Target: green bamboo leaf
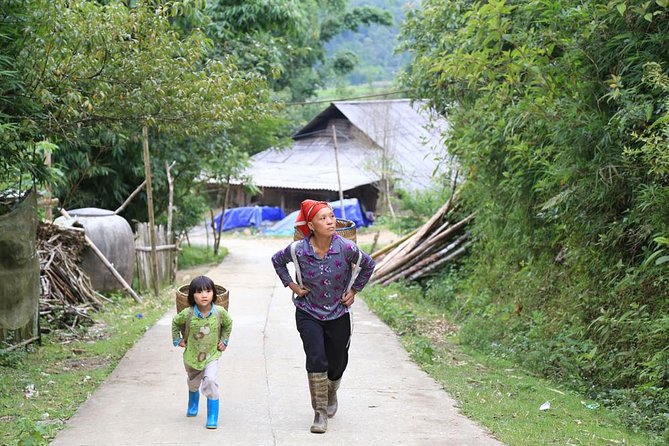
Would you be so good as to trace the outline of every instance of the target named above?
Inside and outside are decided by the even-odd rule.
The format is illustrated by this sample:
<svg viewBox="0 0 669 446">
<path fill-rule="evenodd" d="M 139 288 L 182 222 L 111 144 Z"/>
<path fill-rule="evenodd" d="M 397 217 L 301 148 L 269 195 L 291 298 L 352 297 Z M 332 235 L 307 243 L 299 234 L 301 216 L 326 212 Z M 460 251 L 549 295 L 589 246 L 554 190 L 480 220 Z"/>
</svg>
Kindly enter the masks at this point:
<svg viewBox="0 0 669 446">
<path fill-rule="evenodd" d="M 669 256 L 661 256 L 663 257 L 659 257 L 655 262 L 655 265 L 659 265 L 663 264 L 667 262 L 669 262 Z"/>
</svg>

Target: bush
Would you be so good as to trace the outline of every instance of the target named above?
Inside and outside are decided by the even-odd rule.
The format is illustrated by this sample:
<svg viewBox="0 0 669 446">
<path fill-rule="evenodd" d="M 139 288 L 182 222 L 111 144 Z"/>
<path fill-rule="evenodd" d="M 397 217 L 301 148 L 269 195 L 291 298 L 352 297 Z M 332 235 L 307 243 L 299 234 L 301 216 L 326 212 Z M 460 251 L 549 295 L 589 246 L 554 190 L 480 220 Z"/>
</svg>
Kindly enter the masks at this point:
<svg viewBox="0 0 669 446">
<path fill-rule="evenodd" d="M 465 341 L 494 354 L 510 357 L 540 373 L 582 389 L 625 410 L 631 423 L 660 433 L 666 428 L 669 357 L 669 273 L 669 170 L 667 144 L 669 140 L 669 2 L 612 1 L 608 2 L 569 0 L 560 2 L 508 1 L 428 0 L 408 16 L 403 45 L 417 54 L 405 83 L 449 118 L 448 148 L 459 160 L 467 180 L 460 196 L 477 215 L 472 231 L 479 241 L 468 264 L 461 296 L 450 306 L 458 310 Z"/>
<path fill-rule="evenodd" d="M 213 255 L 213 248 L 198 246 L 194 246 L 182 245 L 179 253 L 178 264 L 180 269 L 183 269 L 201 265 L 207 265 L 220 263 L 224 259 L 228 252 L 226 248 L 221 246 L 217 255 Z"/>
</svg>

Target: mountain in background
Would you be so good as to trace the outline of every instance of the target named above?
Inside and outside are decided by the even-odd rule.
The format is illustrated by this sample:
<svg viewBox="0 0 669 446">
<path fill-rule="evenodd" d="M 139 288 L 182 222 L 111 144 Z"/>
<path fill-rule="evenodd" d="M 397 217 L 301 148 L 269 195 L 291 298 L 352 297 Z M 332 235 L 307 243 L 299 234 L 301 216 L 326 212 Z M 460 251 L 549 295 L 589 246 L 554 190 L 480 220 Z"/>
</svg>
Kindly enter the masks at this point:
<svg viewBox="0 0 669 446">
<path fill-rule="evenodd" d="M 399 29 L 405 18 L 405 9 L 419 6 L 419 0 L 350 0 L 350 5 L 354 7 L 371 6 L 390 11 L 393 15 L 395 24 L 391 27 L 375 25 L 360 27 L 357 32 L 347 31 L 332 39 L 326 46 L 327 56 L 332 56 L 338 53 L 349 51 L 357 55 L 359 61 L 355 69 L 345 77 L 350 85 L 357 85 L 382 81 L 393 81 L 399 72 L 409 61 L 411 56 L 407 53 L 395 54 L 395 48 L 398 43 L 397 37 L 399 33 Z"/>
</svg>

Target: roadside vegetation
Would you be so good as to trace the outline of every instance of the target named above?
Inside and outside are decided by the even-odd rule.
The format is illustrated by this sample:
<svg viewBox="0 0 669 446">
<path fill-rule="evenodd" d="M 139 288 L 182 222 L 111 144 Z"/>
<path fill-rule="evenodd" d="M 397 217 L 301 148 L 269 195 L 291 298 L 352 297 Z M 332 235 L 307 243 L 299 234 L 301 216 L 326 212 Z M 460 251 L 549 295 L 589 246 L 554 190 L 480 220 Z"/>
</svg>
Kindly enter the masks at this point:
<svg viewBox="0 0 669 446">
<path fill-rule="evenodd" d="M 111 373 L 128 350 L 174 305 L 175 289 L 170 287 L 162 290 L 157 299 L 149 294 L 144 295 L 142 304 L 116 293 L 110 295 L 111 302 L 106 303 L 101 311 L 91 314 L 95 322 L 92 326 L 82 326 L 73 331 L 59 330 L 42 336 L 41 345 L 33 345 L 14 351 L 0 353 L 0 444 L 10 446 L 46 446 L 64 424 Z M 180 270 L 207 266 L 223 260 L 228 250 L 222 247 L 216 257 L 210 248 L 191 246 L 183 251 L 183 264 L 180 258 Z"/>
<path fill-rule="evenodd" d="M 420 9 L 409 13 L 403 33 L 403 46 L 415 55 L 403 81 L 417 99 L 425 98 L 451 121 L 445 147 L 458 159 L 463 180 L 458 202 L 477 215 L 470 229 L 478 241 L 463 264 L 451 308 L 463 345 L 497 358 L 508 359 L 535 373 L 575 390 L 604 407 L 614 409 L 631 430 L 648 432 L 669 441 L 669 150 L 669 52 L 669 1 L 511 1 L 425 0 Z"/>
<path fill-rule="evenodd" d="M 639 404 L 626 398 L 623 390 L 602 391 L 588 377 L 577 374 L 579 364 L 573 360 L 574 352 L 586 350 L 587 340 L 578 341 L 558 331 L 553 322 L 541 319 L 543 313 L 536 311 L 528 314 L 512 305 L 502 322 L 492 319 L 501 309 L 485 306 L 490 298 L 482 289 L 482 284 L 489 288 L 502 278 L 492 274 L 481 276 L 481 255 L 489 250 L 479 242 L 471 247 L 468 255 L 426 279 L 413 282 L 399 282 L 384 286 L 371 285 L 361 295 L 370 308 L 400 336 L 402 343 L 413 359 L 454 397 L 463 413 L 481 423 L 503 442 L 510 445 L 656 445 L 668 444 L 669 434 L 664 428 L 666 410 L 660 405 L 648 407 L 652 400 L 645 400 Z M 407 196 L 395 205 L 399 218 L 384 217 L 375 223 L 377 228 L 388 228 L 399 234 L 408 232 L 424 222 L 445 202 L 448 192 L 436 192 Z M 505 305 L 500 298 L 506 295 L 521 296 L 524 303 L 542 297 L 542 292 L 526 287 L 533 281 L 517 280 L 504 291 L 497 282 L 496 305 Z M 552 292 L 560 299 L 574 299 L 569 290 L 555 288 Z M 464 215 L 468 205 L 464 204 L 455 213 Z M 527 332 L 519 329 L 529 323 L 532 329 Z M 545 402 L 551 408 L 539 410 Z M 546 302 L 546 311 L 550 311 L 550 303 Z M 629 321 L 630 330 L 636 322 Z"/>
<path fill-rule="evenodd" d="M 0 444 L 12 446 L 46 445 L 64 425 L 89 396 L 110 374 L 124 355 L 167 310 L 174 302 L 174 289 L 164 289 L 157 299 L 146 294 L 140 304 L 126 296 L 111 295 L 112 303 L 106 303 L 102 310 L 91 315 L 95 321 L 94 325 L 74 331 L 57 331 L 42 336 L 41 345 L 32 345 L 27 348 L 0 354 Z"/>
<path fill-rule="evenodd" d="M 561 445 L 607 446 L 612 445 L 647 446 L 666 444 L 664 439 L 647 433 L 635 432 L 626 426 L 619 412 L 608 408 L 602 403 L 576 391 L 568 385 L 547 380 L 502 355 L 484 352 L 469 345 L 459 326 L 450 319 L 454 315 L 447 310 L 458 298 L 456 294 L 458 273 L 432 280 L 425 289 L 418 285 L 394 284 L 387 286 L 369 286 L 361 295 L 370 308 L 400 336 L 401 343 L 413 359 L 455 399 L 461 412 L 485 427 L 497 438 L 505 444 L 516 446 Z"/>
<path fill-rule="evenodd" d="M 213 254 L 211 248 L 193 245 L 182 244 L 180 247 L 181 251 L 179 252 L 178 263 L 180 269 L 184 269 L 196 266 L 205 265 L 211 265 L 220 263 L 228 253 L 227 248 L 220 246 L 217 253 Z"/>
</svg>

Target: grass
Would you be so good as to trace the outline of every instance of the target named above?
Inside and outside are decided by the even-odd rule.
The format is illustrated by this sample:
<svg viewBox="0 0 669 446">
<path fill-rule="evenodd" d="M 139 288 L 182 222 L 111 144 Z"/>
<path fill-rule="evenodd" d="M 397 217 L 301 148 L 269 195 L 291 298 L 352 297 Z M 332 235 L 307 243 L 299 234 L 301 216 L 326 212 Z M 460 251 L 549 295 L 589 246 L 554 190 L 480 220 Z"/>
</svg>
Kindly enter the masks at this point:
<svg viewBox="0 0 669 446">
<path fill-rule="evenodd" d="M 47 445 L 86 399 L 110 374 L 124 355 L 167 310 L 174 302 L 174 288 L 163 289 L 158 299 L 146 294 L 141 304 L 127 297 L 113 294 L 111 303 L 106 304 L 102 310 L 92 314 L 96 324 L 73 332 L 57 331 L 42 336 L 42 346 L 32 345 L 23 350 L 0 353 L 0 444 L 10 446 Z M 186 245 L 180 255 L 180 268 L 184 269 L 196 266 L 219 263 L 228 254 L 222 246 L 218 255 L 214 257 L 210 249 Z"/>
<path fill-rule="evenodd" d="M 218 254 L 214 255 L 213 252 L 213 248 L 209 248 L 200 246 L 194 246 L 182 245 L 178 260 L 179 268 L 183 269 L 201 265 L 216 264 L 220 263 L 228 253 L 228 250 L 222 246 L 219 247 Z"/>
<path fill-rule="evenodd" d="M 615 413 L 576 393 L 563 389 L 548 381 L 535 376 L 502 359 L 489 357 L 464 347 L 458 342 L 457 327 L 446 319 L 442 309 L 423 298 L 419 288 L 392 285 L 387 287 L 373 286 L 366 288 L 363 297 L 372 310 L 399 334 L 403 345 L 413 359 L 457 400 L 461 411 L 484 426 L 504 443 L 511 446 L 568 445 L 609 446 L 613 445 L 644 446 L 665 444 L 660 439 L 641 433 L 630 432 Z M 550 402 L 550 409 L 543 411 L 538 408 L 545 402 Z"/>
<path fill-rule="evenodd" d="M 95 325 L 72 332 L 55 332 L 42 336 L 42 346 L 31 345 L 27 350 L 0 354 L 0 445 L 46 445 L 88 397 L 109 375 L 123 356 L 166 311 L 173 302 L 174 291 L 166 288 L 158 298 L 144 296 L 143 303 L 137 303 L 128 297 L 112 296 L 112 303 L 106 304 L 103 310 L 94 314 Z"/>
</svg>

